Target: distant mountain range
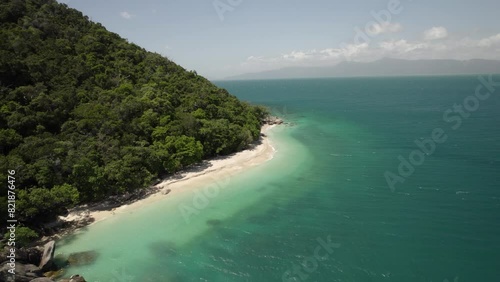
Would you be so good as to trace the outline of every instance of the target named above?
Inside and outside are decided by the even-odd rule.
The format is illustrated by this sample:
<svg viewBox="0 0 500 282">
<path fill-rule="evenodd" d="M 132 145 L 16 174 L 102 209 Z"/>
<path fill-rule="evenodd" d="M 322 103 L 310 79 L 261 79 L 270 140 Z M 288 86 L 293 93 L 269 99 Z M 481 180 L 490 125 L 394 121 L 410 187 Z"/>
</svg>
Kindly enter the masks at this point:
<svg viewBox="0 0 500 282">
<path fill-rule="evenodd" d="M 342 62 L 334 66 L 324 67 L 291 67 L 268 71 L 255 73 L 251 73 L 228 77 L 227 80 L 273 79 L 302 78 L 337 77 L 378 76 L 403 76 L 426 75 L 458 75 L 500 73 L 500 61 L 494 60 L 487 60 L 477 59 L 461 61 L 457 60 L 405 60 L 399 59 L 386 58 L 371 62 L 356 62 L 348 61 Z"/>
</svg>

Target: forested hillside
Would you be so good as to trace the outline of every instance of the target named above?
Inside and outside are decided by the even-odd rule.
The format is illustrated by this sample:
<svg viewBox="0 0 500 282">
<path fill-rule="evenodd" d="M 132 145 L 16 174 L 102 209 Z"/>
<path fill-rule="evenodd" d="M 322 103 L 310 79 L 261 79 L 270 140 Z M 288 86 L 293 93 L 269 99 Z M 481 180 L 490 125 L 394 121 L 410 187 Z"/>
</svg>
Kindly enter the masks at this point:
<svg viewBox="0 0 500 282">
<path fill-rule="evenodd" d="M 35 229 L 42 222 L 78 203 L 103 200 L 108 196 L 146 187 L 159 177 L 176 171 L 209 157 L 227 154 L 243 149 L 259 137 L 261 121 L 266 114 L 264 109 L 241 102 L 194 72 L 186 70 L 158 54 L 149 52 L 94 23 L 81 13 L 53 0 L 3 0 L 0 5 L 0 134 L 1 158 L 0 177 L 2 181 L 1 203 L 6 203 L 7 170 L 15 170 L 17 202 L 16 210 L 18 218 L 22 223 Z M 7 216 L 6 204 L 1 204 L 1 217 Z"/>
</svg>

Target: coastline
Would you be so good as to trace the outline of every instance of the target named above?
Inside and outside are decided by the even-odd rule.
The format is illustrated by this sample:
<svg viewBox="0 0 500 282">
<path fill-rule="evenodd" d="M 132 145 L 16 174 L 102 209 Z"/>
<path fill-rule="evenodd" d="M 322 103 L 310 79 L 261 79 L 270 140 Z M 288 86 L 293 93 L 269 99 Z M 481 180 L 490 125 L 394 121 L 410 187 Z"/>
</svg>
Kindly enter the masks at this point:
<svg viewBox="0 0 500 282">
<path fill-rule="evenodd" d="M 214 180 L 237 174 L 247 169 L 264 163 L 273 158 L 276 151 L 266 133 L 277 125 L 264 124 L 261 129 L 261 139 L 247 149 L 233 154 L 204 161 L 200 164 L 182 171 L 162 180 L 160 183 L 145 189 L 149 190 L 145 197 L 133 200 L 129 203 L 124 204 L 117 207 L 110 207 L 103 202 L 91 207 L 85 205 L 73 208 L 66 216 L 59 216 L 59 220 L 66 224 L 72 225 L 69 229 L 65 228 L 49 239 L 56 239 L 73 232 L 77 229 L 106 219 L 116 215 L 132 211 L 155 202 L 191 191 L 196 188 L 213 182 Z"/>
</svg>

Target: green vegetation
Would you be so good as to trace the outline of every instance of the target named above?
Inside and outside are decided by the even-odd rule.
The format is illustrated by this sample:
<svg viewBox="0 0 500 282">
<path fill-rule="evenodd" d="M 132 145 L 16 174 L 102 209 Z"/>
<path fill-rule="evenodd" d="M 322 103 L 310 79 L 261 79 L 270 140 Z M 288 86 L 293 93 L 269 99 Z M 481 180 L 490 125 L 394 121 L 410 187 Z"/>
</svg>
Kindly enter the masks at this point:
<svg viewBox="0 0 500 282">
<path fill-rule="evenodd" d="M 102 25 L 92 22 L 79 12 L 53 0 L 9 0 L 0 2 L 0 137 L 0 179 L 4 180 L 0 199 L 5 203 L 7 194 L 5 190 L 8 169 L 16 169 L 17 218 L 26 225 L 39 230 L 41 223 L 53 218 L 75 204 L 102 200 L 106 197 L 146 187 L 159 177 L 171 173 L 210 157 L 227 154 L 243 149 L 259 137 L 261 122 L 268 112 L 263 108 L 243 103 L 223 89 L 218 88 L 195 72 L 187 71 L 161 55 L 149 52 L 106 30 Z"/>
<path fill-rule="evenodd" d="M 28 246 L 31 242 L 39 237 L 39 236 L 36 232 L 29 228 L 24 226 L 20 226 L 22 227 L 17 227 L 16 230 L 15 234 L 16 234 L 15 246 L 13 244 L 12 247 L 17 247 L 17 248 L 22 247 Z M 11 232 L 7 232 L 4 236 L 4 238 L 9 238 Z"/>
</svg>

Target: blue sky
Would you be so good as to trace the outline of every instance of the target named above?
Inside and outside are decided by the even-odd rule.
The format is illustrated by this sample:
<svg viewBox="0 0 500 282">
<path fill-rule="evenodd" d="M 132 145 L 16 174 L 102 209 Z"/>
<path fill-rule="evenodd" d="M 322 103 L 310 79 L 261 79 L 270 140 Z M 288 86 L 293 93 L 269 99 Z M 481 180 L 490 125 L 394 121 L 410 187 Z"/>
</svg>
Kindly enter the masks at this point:
<svg viewBox="0 0 500 282">
<path fill-rule="evenodd" d="M 151 51 L 161 53 L 189 70 L 194 70 L 210 79 L 218 79 L 237 74 L 274 69 L 291 66 L 321 66 L 334 65 L 343 60 L 370 61 L 385 57 L 412 59 L 469 59 L 473 58 L 500 59 L 500 0 L 471 1 L 467 0 L 444 0 L 440 1 L 422 0 L 360 0 L 356 1 L 314 0 L 107 0 L 58 0 L 71 7 L 80 10 L 94 21 L 102 23 L 106 28 Z"/>
</svg>

